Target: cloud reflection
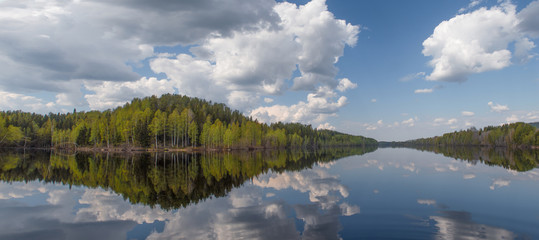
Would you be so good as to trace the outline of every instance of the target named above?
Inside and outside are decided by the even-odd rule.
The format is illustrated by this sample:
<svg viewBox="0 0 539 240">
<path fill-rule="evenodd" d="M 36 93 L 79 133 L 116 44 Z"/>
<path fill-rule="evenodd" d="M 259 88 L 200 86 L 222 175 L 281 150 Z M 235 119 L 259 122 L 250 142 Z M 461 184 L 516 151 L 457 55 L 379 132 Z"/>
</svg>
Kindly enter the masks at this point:
<svg viewBox="0 0 539 240">
<path fill-rule="evenodd" d="M 58 215 L 64 214 L 69 210 L 73 210 L 73 206 L 51 205 L 28 206 L 17 202 L 2 200 L 0 203 L 0 215 L 9 217 L 0 218 L 0 228 L 3 229 L 0 235 L 0 239 L 97 239 L 103 240 L 110 239 L 126 239 L 126 233 L 137 224 L 131 221 L 117 221 L 95 222 L 87 223 L 71 222 L 69 217 L 62 218 Z"/>
<path fill-rule="evenodd" d="M 341 201 L 349 195 L 348 189 L 341 183 L 337 177 L 329 174 L 326 170 L 327 165 L 299 172 L 271 173 L 260 176 L 252 181 L 253 184 L 232 190 L 227 198 L 220 198 L 200 203 L 178 211 L 176 216 L 172 217 L 167 223 L 162 233 L 153 232 L 147 239 L 289 239 L 339 239 L 339 232 L 342 228 L 338 217 L 345 216 L 351 216 L 360 213 L 360 207 Z M 292 189 L 309 195 L 308 204 L 297 204 L 291 205 L 281 200 L 269 201 L 263 197 L 273 197 L 272 194 L 264 194 L 263 188 L 269 188 L 277 190 Z M 296 219 L 300 220 L 304 225 L 298 228 Z"/>
<path fill-rule="evenodd" d="M 494 179 L 494 180 L 492 184 L 489 188 L 492 190 L 495 190 L 495 188 L 506 187 L 504 186 L 509 186 L 509 185 L 511 181 L 503 179 Z"/>
<path fill-rule="evenodd" d="M 294 219 L 290 217 L 292 208 L 283 201 L 266 202 L 262 201 L 262 192 L 259 188 L 252 186 L 248 186 L 238 189 L 234 189 L 230 194 L 228 198 L 220 198 L 207 201 L 179 210 L 174 217 L 170 218 L 167 223 L 163 232 L 159 233 L 155 232 L 150 235 L 147 239 L 277 239 L 299 239 L 300 233 L 296 230 Z"/>
<path fill-rule="evenodd" d="M 431 216 L 430 219 L 435 221 L 435 226 L 437 227 L 438 231 L 436 239 L 513 239 L 517 237 L 514 233 L 505 229 L 495 227 L 477 223 L 472 221 L 471 215 L 469 212 L 451 211 L 442 211 L 442 216 Z"/>
</svg>

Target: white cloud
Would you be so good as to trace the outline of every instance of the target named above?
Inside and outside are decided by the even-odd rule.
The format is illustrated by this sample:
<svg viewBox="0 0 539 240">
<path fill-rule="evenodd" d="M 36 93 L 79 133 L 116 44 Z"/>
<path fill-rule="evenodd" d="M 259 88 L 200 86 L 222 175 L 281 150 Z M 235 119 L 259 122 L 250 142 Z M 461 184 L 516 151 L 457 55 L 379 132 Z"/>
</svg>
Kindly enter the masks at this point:
<svg viewBox="0 0 539 240">
<path fill-rule="evenodd" d="M 529 121 L 535 121 L 539 120 L 539 111 L 534 111 L 526 113 L 525 117 L 523 118 L 525 118 Z"/>
<path fill-rule="evenodd" d="M 426 205 L 436 205 L 436 200 L 428 199 L 417 199 L 417 203 L 419 204 Z"/>
<path fill-rule="evenodd" d="M 337 86 L 337 90 L 340 90 L 338 91 L 343 92 L 347 90 L 348 89 L 353 89 L 357 87 L 357 84 L 352 82 L 347 78 L 344 78 L 339 81 L 339 85 Z"/>
<path fill-rule="evenodd" d="M 264 176 L 253 180 L 253 185 L 265 188 L 272 188 L 278 190 L 290 188 L 302 192 L 308 192 L 310 201 L 321 205 L 322 209 L 327 209 L 334 205 L 343 198 L 347 198 L 349 194 L 347 187 L 341 184 L 337 177 L 331 175 L 324 169 L 319 169 L 309 170 L 293 173 L 292 172 L 269 176 Z M 339 195 L 335 195 L 334 193 L 339 193 Z"/>
<path fill-rule="evenodd" d="M 377 101 L 378 100 L 374 98 L 372 99 L 371 100 L 372 103 L 376 103 Z"/>
<path fill-rule="evenodd" d="M 336 128 L 330 124 L 326 122 L 326 123 L 321 124 L 316 128 L 319 130 L 324 129 L 331 130 L 335 130 Z"/>
<path fill-rule="evenodd" d="M 0 53 L 5 57 L 0 60 L 3 74 L 0 78 L 0 82 L 10 81 L 15 76 L 26 80 L 11 84 L 20 87 L 39 89 L 51 81 L 69 81 L 78 79 L 104 81 L 131 81 L 139 78 L 126 63 L 135 64 L 152 55 L 154 46 L 168 46 L 192 44 L 204 41 L 210 36 L 218 35 L 224 37 L 232 35 L 234 31 L 245 29 L 254 29 L 263 24 L 273 25 L 278 21 L 272 9 L 276 2 L 260 0 L 246 2 L 234 0 L 227 1 L 211 0 L 200 3 L 163 1 L 150 4 L 140 1 L 136 2 L 120 1 L 73 1 L 52 0 L 48 1 L 4 1 L 0 13 L 0 20 L 4 23 L 0 27 L 0 31 L 4 33 L 0 39 Z"/>
<path fill-rule="evenodd" d="M 135 97 L 142 97 L 151 95 L 155 95 L 159 96 L 165 93 L 174 92 L 172 82 L 165 80 L 158 80 L 155 78 L 142 78 L 134 82 L 114 82 L 108 81 L 98 84 L 93 85 L 91 82 L 86 82 L 85 85 L 87 89 L 95 93 L 84 95 L 92 109 L 99 109 L 101 110 L 115 107 L 126 103 Z"/>
<path fill-rule="evenodd" d="M 314 119 L 323 120 L 328 114 L 333 114 L 340 107 L 344 105 L 346 98 L 342 97 L 334 104 L 328 102 L 328 97 L 319 97 L 320 89 L 333 94 L 335 89 L 341 92 L 358 86 L 346 78 L 335 80 L 337 70 L 334 65 L 343 52 L 345 46 L 355 46 L 360 28 L 337 19 L 328 11 L 324 1 L 315 0 L 299 7 L 287 2 L 276 4 L 273 9 L 280 20 L 275 27 L 268 25 L 261 26 L 255 31 L 235 31 L 232 37 L 213 36 L 198 46 L 191 48 L 192 56 L 181 54 L 175 59 L 163 57 L 152 60 L 151 67 L 155 72 L 164 73 L 174 82 L 179 93 L 228 103 L 231 107 L 246 111 L 251 111 L 251 115 L 265 121 L 277 120 L 310 122 Z M 265 108 L 255 108 L 261 95 L 279 95 L 287 90 L 288 81 L 292 81 L 294 90 L 307 90 L 313 92 L 307 96 L 307 103 L 302 102 L 289 106 L 276 105 Z M 301 76 L 291 79 L 295 70 L 300 72 Z M 310 109 L 306 111 L 301 108 L 309 104 Z M 277 109 L 284 110 L 283 114 L 276 112 Z M 319 107 L 314 105 L 323 104 Z"/>
<path fill-rule="evenodd" d="M 518 235 L 508 230 L 474 222 L 472 213 L 464 211 L 440 211 L 440 215 L 430 216 L 428 221 L 434 221 L 433 225 L 437 231 L 435 239 L 472 239 L 476 238 L 493 239 L 516 239 Z"/>
<path fill-rule="evenodd" d="M 465 174 L 464 176 L 463 174 L 463 179 L 467 179 L 466 180 L 475 178 L 477 176 L 474 174 Z"/>
<path fill-rule="evenodd" d="M 491 109 L 491 111 L 498 112 L 508 111 L 509 109 L 510 108 L 506 105 L 495 104 L 491 101 L 487 103 L 489 104 L 488 105 Z"/>
<path fill-rule="evenodd" d="M 396 127 L 400 126 L 400 123 L 396 121 L 394 122 L 392 123 L 394 124 L 390 124 L 387 126 L 391 128 L 392 127 Z"/>
<path fill-rule="evenodd" d="M 341 214 L 344 216 L 351 216 L 360 213 L 360 209 L 359 206 L 355 205 L 351 205 L 345 202 L 339 205 L 339 207 L 341 210 Z"/>
<path fill-rule="evenodd" d="M 410 74 L 403 77 L 398 80 L 402 82 L 407 82 L 412 80 L 417 79 L 423 78 L 426 74 L 425 72 L 417 72 L 419 73 Z"/>
<path fill-rule="evenodd" d="M 513 114 L 512 115 L 506 118 L 506 122 L 509 123 L 517 122 L 519 121 L 519 117 L 518 119 L 517 115 Z"/>
<path fill-rule="evenodd" d="M 423 42 L 423 55 L 433 57 L 429 63 L 434 69 L 431 74 L 426 77 L 427 80 L 438 81 L 464 82 L 470 74 L 502 69 L 510 65 L 513 55 L 509 49 L 510 43 L 515 43 L 515 57 L 520 58 L 527 55 L 533 44 L 526 38 L 525 33 L 521 32 L 517 26 L 520 22 L 516 12 L 516 8 L 511 2 L 505 2 L 491 8 L 481 8 L 469 13 L 458 15 L 449 20 L 441 22 L 434 30 L 433 34 Z M 472 2 L 470 5 L 476 4 Z"/>
<path fill-rule="evenodd" d="M 472 9 L 481 3 L 484 0 L 471 0 L 467 7 L 462 8 L 457 12 L 462 13 L 463 13 L 470 10 L 471 9 Z"/>
<path fill-rule="evenodd" d="M 31 96 L 8 92 L 2 91 L 0 89 L 0 109 L 5 110 L 15 110 L 26 109 L 27 111 L 45 113 L 54 110 L 56 105 L 54 102 L 47 102 L 42 99 Z"/>
<path fill-rule="evenodd" d="M 402 125 L 406 125 L 410 127 L 413 127 L 415 124 L 415 120 L 414 118 L 410 118 L 401 122 Z"/>
<path fill-rule="evenodd" d="M 462 111 L 461 114 L 463 116 L 473 116 L 476 114 L 474 112 L 468 111 Z"/>
<path fill-rule="evenodd" d="M 266 98 L 268 97 L 264 98 L 264 102 L 267 103 L 271 103 L 275 100 L 271 98 Z"/>
<path fill-rule="evenodd" d="M 453 125 L 457 123 L 458 123 L 458 119 L 454 118 L 448 119 L 447 120 L 444 118 L 436 118 L 433 120 L 433 124 L 434 126 L 445 125 Z"/>
<path fill-rule="evenodd" d="M 102 222 L 107 221 L 130 220 L 134 221 L 140 224 L 145 223 L 152 223 L 155 221 L 163 221 L 174 218 L 175 214 L 172 212 L 168 212 L 159 208 L 154 208 L 140 204 L 130 204 L 124 201 L 118 194 L 100 189 L 86 189 L 78 201 L 79 204 L 83 204 L 84 206 L 76 211 L 76 221 L 86 222 L 87 221 L 97 221 Z"/>
<path fill-rule="evenodd" d="M 449 125 L 450 125 L 454 124 L 458 122 L 458 120 L 454 118 L 450 119 L 447 121 L 448 126 Z"/>
<path fill-rule="evenodd" d="M 500 179 L 495 179 L 492 184 L 489 188 L 492 190 L 495 190 L 493 189 L 503 187 L 505 186 L 509 186 L 511 181 L 510 180 Z"/>
<path fill-rule="evenodd" d="M 413 92 L 417 94 L 420 93 L 432 93 L 433 91 L 433 89 L 432 88 L 429 88 L 425 89 L 417 89 Z"/>
<path fill-rule="evenodd" d="M 377 130 L 379 128 L 377 126 L 373 125 L 368 125 L 364 126 L 367 127 L 365 129 L 369 131 Z"/>
<path fill-rule="evenodd" d="M 307 97 L 307 102 L 300 101 L 299 103 L 289 106 L 279 105 L 275 105 L 268 107 L 259 107 L 250 112 L 250 116 L 264 122 L 279 122 L 277 121 L 288 122 L 319 123 L 326 120 L 330 116 L 336 116 L 336 113 L 339 109 L 347 104 L 347 99 L 345 96 L 341 96 L 337 99 L 337 94 L 328 87 L 319 87 L 317 93 L 309 93 Z"/>
<path fill-rule="evenodd" d="M 366 130 L 370 131 L 379 129 L 379 128 L 384 126 L 383 120 L 379 119 L 376 123 L 372 124 L 368 123 L 363 123 L 362 125 Z M 395 127 L 392 125 L 388 125 L 388 127 Z M 398 123 L 397 124 L 398 126 Z"/>
<path fill-rule="evenodd" d="M 254 109 L 264 95 L 281 95 L 293 85 L 292 89 L 314 92 L 321 86 L 340 91 L 355 88 L 356 84 L 345 78 L 336 80 L 338 70 L 335 65 L 343 54 L 345 46 L 355 46 L 360 28 L 335 17 L 328 9 L 324 0 L 315 0 L 299 6 L 291 3 L 260 0 L 245 2 L 238 0 L 207 0 L 191 2 L 174 2 L 166 1 L 153 3 L 121 1 L 4 1 L 0 13 L 0 21 L 10 23 L 0 25 L 0 31 L 4 33 L 0 38 L 0 69 L 3 73 L 0 79 L 2 90 L 17 94 L 31 90 L 51 92 L 55 95 L 59 106 L 80 105 L 86 99 L 93 110 L 117 106 L 139 94 L 168 93 L 178 93 L 228 103 L 231 107 L 246 111 Z M 145 62 L 150 62 L 150 69 L 156 73 L 164 73 L 167 77 L 166 81 L 148 81 L 149 77 L 142 78 L 132 70 L 144 66 Z M 106 88 L 117 87 L 133 92 L 132 84 L 151 83 L 157 85 L 143 85 L 149 90 L 140 90 L 128 99 L 123 98 L 128 94 L 116 89 L 120 96 L 112 96 Z M 66 92 L 63 82 L 84 83 L 83 87 L 94 92 L 81 99 L 80 86 L 76 88 L 77 92 Z M 190 46 L 189 52 L 179 53 L 154 52 L 159 46 L 180 47 Z"/>
</svg>

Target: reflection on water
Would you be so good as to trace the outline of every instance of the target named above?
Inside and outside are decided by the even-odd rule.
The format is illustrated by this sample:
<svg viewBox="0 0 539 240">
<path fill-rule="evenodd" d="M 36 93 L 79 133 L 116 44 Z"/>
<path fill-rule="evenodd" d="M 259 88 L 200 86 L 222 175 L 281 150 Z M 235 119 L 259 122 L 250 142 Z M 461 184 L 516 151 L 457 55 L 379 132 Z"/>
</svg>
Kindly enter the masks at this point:
<svg viewBox="0 0 539 240">
<path fill-rule="evenodd" d="M 353 215 L 359 212 L 359 207 L 340 201 L 348 195 L 346 187 L 323 167 L 298 171 L 307 168 L 312 168 L 315 163 L 330 165 L 336 158 L 353 154 L 361 154 L 375 149 L 335 149 L 319 152 L 262 152 L 190 155 L 186 154 L 148 154 L 125 156 L 105 154 L 11 153 L 3 154 L 0 163 L 2 180 L 11 183 L 0 185 L 1 201 L 0 213 L 4 216 L 14 215 L 15 219 L 0 221 L 0 228 L 11 230 L 0 233 L 0 239 L 121 239 L 133 232 L 140 232 L 141 225 L 154 224 L 143 236 L 149 239 L 275 239 L 336 239 L 341 228 L 339 217 Z M 307 184 L 300 192 L 309 192 L 311 202 L 303 204 L 290 204 L 282 200 L 274 199 L 271 193 L 264 193 L 264 189 L 298 188 L 297 181 Z M 157 203 L 163 210 L 190 206 L 174 211 L 167 211 L 138 204 L 129 204 L 112 192 L 102 189 L 109 189 L 120 194 L 132 203 L 141 203 L 153 206 Z M 32 197 L 45 199 L 45 203 L 31 204 L 11 200 Z M 253 185 L 237 188 L 247 180 L 252 181 Z M 205 199 L 228 195 L 228 197 L 206 201 Z M 63 184 L 86 187 L 64 188 Z M 161 229 L 157 231 L 160 222 L 167 222 Z M 294 218 L 304 222 L 300 228 Z M 265 173 L 261 179 L 254 179 L 257 175 Z M 42 185 L 34 180 L 53 184 Z"/>
<path fill-rule="evenodd" d="M 0 218 L 0 239 L 403 239 L 539 239 L 537 224 L 539 220 L 539 168 L 523 172 L 483 164 L 479 161 L 457 161 L 442 155 L 408 149 L 365 149 L 360 148 L 310 152 L 288 152 L 284 151 L 264 152 L 212 153 L 191 155 L 183 153 L 124 155 L 108 154 L 24 153 L 0 153 L 0 216 L 10 216 Z"/>
<path fill-rule="evenodd" d="M 470 162 L 473 164 L 481 163 L 493 166 L 502 166 L 502 167 L 518 171 L 527 171 L 539 167 L 539 150 L 535 149 L 506 148 L 476 147 L 466 147 L 444 146 L 417 146 L 413 148 L 423 151 L 429 151 L 444 155 L 445 156 Z"/>
<path fill-rule="evenodd" d="M 435 225 L 439 230 L 436 237 L 440 239 L 514 239 L 518 236 L 512 232 L 502 228 L 499 228 L 477 223 L 473 221 L 470 212 L 454 211 L 441 211 L 441 216 L 433 216 L 429 218 L 436 222 Z"/>
<path fill-rule="evenodd" d="M 310 167 L 316 163 L 330 162 L 342 157 L 352 155 L 359 155 L 376 150 L 376 148 L 340 148 L 309 152 L 272 151 L 192 154 L 178 153 L 162 153 L 125 155 L 119 154 L 89 154 L 85 153 L 69 154 L 55 152 L 7 153 L 0 155 L 0 179 L 7 182 L 18 181 L 30 181 L 34 180 L 95 188 L 99 187 L 112 190 L 122 195 L 132 203 L 141 203 L 152 206 L 158 205 L 165 209 L 173 209 L 186 206 L 207 198 L 224 196 L 233 188 L 241 186 L 244 182 L 270 170 L 274 172 L 297 171 Z"/>
</svg>

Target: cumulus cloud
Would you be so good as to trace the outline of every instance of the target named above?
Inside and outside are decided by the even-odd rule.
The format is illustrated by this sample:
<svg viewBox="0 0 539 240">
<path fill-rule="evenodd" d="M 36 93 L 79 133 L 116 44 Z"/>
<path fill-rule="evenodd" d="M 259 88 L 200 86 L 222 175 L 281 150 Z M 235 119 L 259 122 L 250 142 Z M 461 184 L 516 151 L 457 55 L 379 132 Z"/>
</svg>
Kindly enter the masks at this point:
<svg viewBox="0 0 539 240">
<path fill-rule="evenodd" d="M 518 17 L 520 20 L 520 22 L 518 26 L 521 30 L 530 34 L 534 37 L 539 37 L 539 1 L 533 1 L 525 8 L 518 13 Z"/>
<path fill-rule="evenodd" d="M 372 99 L 371 100 L 372 103 L 376 103 L 377 101 L 378 100 L 374 98 Z"/>
<path fill-rule="evenodd" d="M 324 129 L 331 130 L 335 130 L 336 128 L 330 124 L 326 122 L 326 123 L 321 124 L 316 128 L 319 130 Z"/>
<path fill-rule="evenodd" d="M 433 89 L 431 88 L 428 88 L 424 89 L 417 89 L 413 92 L 417 94 L 420 93 L 432 93 L 433 91 Z"/>
<path fill-rule="evenodd" d="M 76 213 L 76 221 L 83 222 L 97 221 L 102 222 L 110 221 L 127 220 L 136 222 L 140 224 L 145 223 L 152 223 L 155 221 L 164 221 L 173 218 L 176 214 L 157 208 L 153 208 L 139 204 L 130 204 L 125 202 L 118 194 L 100 189 L 86 189 L 78 202 L 85 205 L 85 207 L 79 209 Z"/>
<path fill-rule="evenodd" d="M 475 178 L 477 176 L 474 174 L 465 174 L 464 176 L 463 174 L 463 179 L 466 179 L 467 180 Z"/>
<path fill-rule="evenodd" d="M 509 109 L 510 108 L 506 105 L 495 104 L 491 101 L 489 102 L 488 103 L 489 108 L 490 106 L 491 111 L 498 112 L 508 111 Z"/>
<path fill-rule="evenodd" d="M 43 193 L 47 190 L 40 184 L 35 182 L 22 183 L 18 182 L 14 182 L 8 185 L 6 184 L 0 184 L 0 200 L 13 199 L 23 198 L 29 196 L 36 194 Z"/>
<path fill-rule="evenodd" d="M 174 91 L 172 83 L 164 79 L 159 81 L 155 78 L 142 78 L 134 82 L 117 82 L 107 81 L 100 84 L 96 84 L 86 83 L 86 88 L 95 93 L 85 95 L 85 97 L 92 109 L 97 109 L 102 110 L 122 105 L 129 101 L 135 97 L 142 97 L 152 95 L 159 95 Z"/>
<path fill-rule="evenodd" d="M 502 179 L 494 179 L 493 182 L 489 188 L 492 190 L 496 190 L 494 189 L 507 186 L 509 186 L 511 181 L 510 180 Z"/>
<path fill-rule="evenodd" d="M 514 114 L 512 114 L 512 115 L 506 118 L 506 122 L 509 123 L 518 122 L 519 120 L 518 116 Z"/>
<path fill-rule="evenodd" d="M 473 116 L 476 114 L 474 112 L 468 111 L 462 111 L 461 114 L 463 116 Z"/>
<path fill-rule="evenodd" d="M 529 121 L 535 121 L 539 120 L 539 111 L 531 111 L 533 112 L 529 112 L 523 117 Z"/>
<path fill-rule="evenodd" d="M 178 210 L 177 214 L 167 221 L 163 231 L 151 233 L 148 239 L 168 239 L 172 238 L 199 239 L 235 239 L 242 238 L 273 239 L 280 238 L 285 239 L 312 238 L 335 239 L 339 234 L 341 216 L 350 216 L 360 213 L 360 207 L 342 201 L 349 193 L 336 177 L 329 174 L 326 169 L 318 167 L 300 172 L 270 173 L 261 175 L 254 179 L 251 184 L 232 190 L 227 197 L 209 200 Z M 290 205 L 283 201 L 263 200 L 263 188 L 276 190 L 291 189 L 301 192 L 308 192 L 310 203 Z M 297 223 L 299 219 L 303 224 L 301 232 L 296 229 Z"/>
<path fill-rule="evenodd" d="M 528 27 L 532 24 L 521 24 L 523 18 L 533 22 L 530 12 L 536 13 L 535 2 L 522 11 L 522 15 L 517 15 L 516 6 L 509 2 L 504 2 L 497 6 L 489 8 L 484 7 L 469 13 L 461 14 L 440 23 L 434 30 L 433 34 L 423 42 L 423 54 L 433 58 L 429 63 L 434 69 L 425 79 L 434 81 L 465 82 L 470 74 L 502 69 L 512 64 L 512 57 L 517 61 L 521 61 L 529 56 L 529 51 L 535 46 L 527 37 L 528 33 L 522 30 L 530 31 L 532 29 L 537 29 L 536 25 L 532 27 Z M 476 6 L 476 1 L 472 1 L 468 8 Z M 515 45 L 514 54 L 510 49 L 511 44 Z"/>
<path fill-rule="evenodd" d="M 400 123 L 403 125 L 406 125 L 410 127 L 413 127 L 415 125 L 415 121 L 418 119 L 410 118 L 406 120 L 404 120 Z"/>
<path fill-rule="evenodd" d="M 313 170 L 308 170 L 297 173 L 285 173 L 277 175 L 267 176 L 253 180 L 254 185 L 265 188 L 272 188 L 278 190 L 289 188 L 302 192 L 309 192 L 309 198 L 311 202 L 320 204 L 323 209 L 328 209 L 333 207 L 343 198 L 347 198 L 349 194 L 347 187 L 340 183 L 340 182 L 335 176 L 331 176 L 326 170 L 318 169 Z M 331 194 L 335 192 L 338 192 L 340 196 Z"/>
<path fill-rule="evenodd" d="M 383 120 L 380 119 L 380 120 L 373 124 L 369 123 L 365 123 L 362 125 L 365 129 L 369 131 L 376 130 L 379 128 L 384 126 Z M 388 125 L 388 127 L 393 127 L 393 125 Z"/>
<path fill-rule="evenodd" d="M 355 46 L 360 28 L 335 17 L 328 9 L 324 0 L 315 0 L 299 6 L 291 3 L 268 0 L 242 1 L 206 0 L 191 2 L 158 1 L 151 4 L 141 1 L 31 1 L 6 0 L 0 3 L 0 21 L 7 23 L 0 26 L 0 31 L 4 33 L 0 38 L 0 67 L 3 73 L 0 79 L 2 90 L 18 94 L 31 89 L 54 93 L 57 106 L 81 105 L 81 101 L 87 101 L 91 109 L 102 109 L 119 105 L 135 96 L 166 93 L 178 93 L 227 103 L 232 107 L 248 112 L 267 95 L 280 95 L 291 88 L 316 93 L 321 86 L 342 92 L 358 86 L 347 78 L 336 80 L 338 70 L 335 65 L 343 54 L 345 46 Z M 155 73 L 163 73 L 167 79 L 159 81 L 139 75 L 133 71 L 146 65 Z M 68 92 L 61 85 L 65 82 L 77 82 L 92 93 L 80 98 L 86 91 Z M 190 48 L 180 53 L 155 52 L 160 46 Z M 120 96 L 112 96 L 109 89 L 118 87 L 135 94 L 125 100 L 126 94 L 116 89 Z M 134 93 L 133 85 L 143 85 L 147 88 Z"/>
<path fill-rule="evenodd" d="M 458 123 L 458 119 L 454 118 L 447 119 L 447 120 L 444 118 L 435 118 L 433 121 L 433 125 L 435 126 L 446 125 L 451 126 L 452 129 L 458 128 L 454 125 L 457 123 Z"/>
<path fill-rule="evenodd" d="M 19 74 L 34 82 L 45 83 L 50 80 L 58 80 L 67 81 L 75 79 L 120 81 L 132 81 L 138 77 L 126 63 L 139 61 L 153 54 L 153 46 L 187 44 L 194 44 L 214 35 L 229 36 L 235 31 L 256 29 L 261 23 L 270 24 L 275 23 L 278 19 L 273 10 L 275 2 L 260 0 L 245 2 L 239 1 L 205 0 L 194 3 L 183 1 L 179 2 L 161 1 L 149 4 L 138 1 L 68 1 L 52 0 L 50 1 L 3 1 L 0 7 L 0 20 L 10 23 L 1 25 L 3 34 L 0 38 L 0 48 L 5 57 L 3 63 L 8 63 L 12 70 L 0 80 L 4 81 L 13 74 L 21 73 L 25 70 L 35 70 L 33 75 L 41 78 L 33 78 L 27 74 Z"/>
<path fill-rule="evenodd" d="M 340 90 L 338 91 L 343 92 L 347 90 L 348 89 L 353 89 L 357 87 L 357 84 L 352 82 L 347 78 L 344 78 L 339 81 L 339 85 L 337 86 L 337 90 Z"/>
<path fill-rule="evenodd" d="M 262 27 L 255 31 L 235 31 L 233 36 L 227 37 L 216 36 L 208 39 L 198 46 L 191 48 L 192 56 L 186 54 L 180 55 L 175 59 L 165 58 L 159 58 L 151 61 L 151 67 L 153 71 L 166 74 L 175 84 L 180 93 L 193 96 L 198 96 L 218 101 L 226 102 L 233 107 L 248 110 L 253 107 L 253 102 L 257 102 L 261 95 L 280 95 L 286 90 L 286 81 L 292 81 L 294 90 L 302 90 L 317 91 L 317 85 L 328 86 L 331 90 L 336 88 L 341 92 L 358 86 L 345 77 L 339 81 L 335 80 L 337 70 L 334 65 L 343 52 L 345 45 L 352 46 L 356 44 L 359 27 L 334 18 L 333 14 L 328 11 L 324 1 L 315 0 L 302 6 L 289 3 L 280 3 L 275 5 L 273 9 L 280 21 L 275 23 L 277 27 L 268 26 Z M 290 80 L 295 70 L 300 70 L 301 75 Z"/>
<path fill-rule="evenodd" d="M 458 120 L 454 118 L 452 118 L 448 120 L 447 123 L 449 125 L 450 125 L 454 124 L 458 122 Z"/>
<path fill-rule="evenodd" d="M 0 108 L 4 110 L 13 110 L 26 109 L 32 112 L 42 112 L 52 111 L 55 106 L 55 102 L 45 102 L 44 100 L 31 96 L 3 91 L 0 90 Z"/>
<path fill-rule="evenodd" d="M 268 97 L 264 98 L 264 102 L 267 103 L 271 103 L 275 100 L 271 98 L 266 98 Z"/>
<path fill-rule="evenodd" d="M 317 92 L 308 94 L 307 98 L 307 102 L 301 101 L 299 103 L 289 106 L 279 105 L 275 105 L 267 107 L 260 107 L 251 111 L 250 116 L 263 122 L 292 122 L 315 123 L 321 123 L 331 116 L 336 116 L 336 114 L 339 109 L 347 104 L 347 99 L 345 96 L 341 96 L 337 99 L 338 95 L 333 90 L 326 86 L 322 87 L 319 87 Z"/>
</svg>

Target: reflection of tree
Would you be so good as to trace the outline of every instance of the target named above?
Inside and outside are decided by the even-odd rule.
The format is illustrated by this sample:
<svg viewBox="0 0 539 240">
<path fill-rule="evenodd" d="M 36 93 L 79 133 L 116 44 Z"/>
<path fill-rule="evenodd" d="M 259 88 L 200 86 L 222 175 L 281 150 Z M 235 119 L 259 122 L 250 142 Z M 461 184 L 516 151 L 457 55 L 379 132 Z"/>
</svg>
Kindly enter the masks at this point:
<svg viewBox="0 0 539 240">
<path fill-rule="evenodd" d="M 158 205 L 165 209 L 173 209 L 183 207 L 211 197 L 219 197 L 224 196 L 234 188 L 241 186 L 244 182 L 270 170 L 274 172 L 295 171 L 310 167 L 317 162 L 329 162 L 339 158 L 351 155 L 359 155 L 375 150 L 375 148 L 347 148 L 343 149 L 325 149 L 313 152 L 266 151 L 250 152 L 236 152 L 220 153 L 210 152 L 202 154 L 168 153 L 148 153 L 135 155 L 78 153 L 69 155 L 55 152 L 5 153 L 0 154 L 0 179 L 6 182 L 39 180 L 45 182 L 61 183 L 68 185 L 86 186 L 92 188 L 99 187 L 112 190 L 120 194 L 132 203 L 141 203 L 153 206 Z"/>
<path fill-rule="evenodd" d="M 415 146 L 414 148 L 424 151 L 429 151 L 444 155 L 445 156 L 467 161 L 475 164 L 478 162 L 492 166 L 501 166 L 505 168 L 520 171 L 527 171 L 539 166 L 539 150 L 512 148 L 491 148 L 483 147 L 485 148 L 475 147 L 429 146 Z"/>
</svg>

